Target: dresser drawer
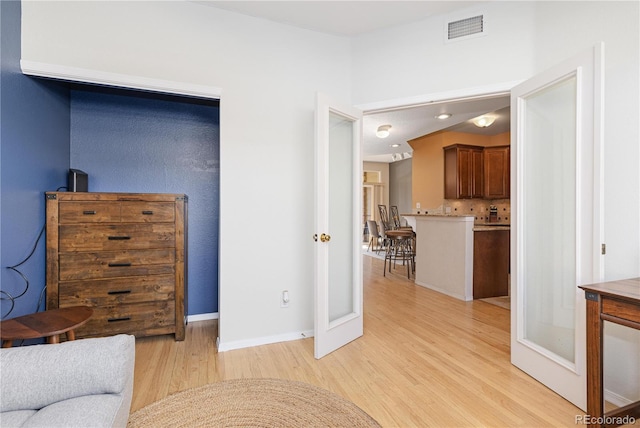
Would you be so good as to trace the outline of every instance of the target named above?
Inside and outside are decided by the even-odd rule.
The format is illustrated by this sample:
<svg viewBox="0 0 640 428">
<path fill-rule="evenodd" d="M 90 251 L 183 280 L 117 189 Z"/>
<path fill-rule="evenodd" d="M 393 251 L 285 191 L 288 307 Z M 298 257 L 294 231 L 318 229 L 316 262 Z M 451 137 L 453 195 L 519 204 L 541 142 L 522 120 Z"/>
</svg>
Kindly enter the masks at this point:
<svg viewBox="0 0 640 428">
<path fill-rule="evenodd" d="M 175 248 L 175 227 L 170 223 L 141 223 L 139 224 L 122 224 L 100 225 L 81 224 L 75 225 L 60 225 L 59 230 L 59 252 L 65 252 L 101 250 L 119 250 L 165 248 Z"/>
<path fill-rule="evenodd" d="M 88 252 L 72 252 L 59 254 L 59 281 L 136 276 L 168 274 L 175 274 L 175 249 L 164 249 Z"/>
<path fill-rule="evenodd" d="M 174 300 L 175 296 L 175 275 L 154 275 L 149 276 L 126 278 L 116 278 L 103 280 L 66 281 L 59 284 L 59 301 L 61 306 L 106 306 L 154 301 Z"/>
<path fill-rule="evenodd" d="M 122 202 L 121 211 L 121 221 L 124 223 L 151 222 L 174 222 L 175 218 L 175 204 L 167 202 L 148 202 L 127 201 Z"/>
<path fill-rule="evenodd" d="M 159 301 L 157 302 L 149 302 L 98 307 L 94 307 L 93 315 L 86 324 L 75 331 L 77 337 L 101 336 L 122 333 L 133 334 L 137 336 L 144 336 L 156 334 L 165 334 L 175 332 L 175 305 L 173 301 Z"/>
<path fill-rule="evenodd" d="M 59 224 L 66 224 L 91 223 L 110 222 L 120 222 L 121 207 L 119 202 L 109 201 L 61 201 L 58 206 L 59 212 Z"/>
</svg>

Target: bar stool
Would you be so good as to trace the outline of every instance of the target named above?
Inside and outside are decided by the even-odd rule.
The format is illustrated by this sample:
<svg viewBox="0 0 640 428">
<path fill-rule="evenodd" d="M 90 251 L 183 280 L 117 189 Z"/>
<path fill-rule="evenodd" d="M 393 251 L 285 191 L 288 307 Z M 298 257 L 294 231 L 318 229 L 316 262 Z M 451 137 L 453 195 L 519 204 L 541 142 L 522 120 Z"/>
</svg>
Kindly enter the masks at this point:
<svg viewBox="0 0 640 428">
<path fill-rule="evenodd" d="M 385 255 L 383 271 L 383 276 L 386 276 L 386 271 L 387 259 L 389 262 L 389 272 L 391 272 L 391 266 L 396 264 L 397 261 L 401 260 L 403 264 L 407 266 L 407 271 L 408 279 L 411 279 L 411 274 L 415 268 L 415 253 L 413 243 L 413 231 L 406 229 L 401 229 L 397 230 L 389 230 L 386 234 L 388 239 L 387 240 L 385 248 Z"/>
</svg>

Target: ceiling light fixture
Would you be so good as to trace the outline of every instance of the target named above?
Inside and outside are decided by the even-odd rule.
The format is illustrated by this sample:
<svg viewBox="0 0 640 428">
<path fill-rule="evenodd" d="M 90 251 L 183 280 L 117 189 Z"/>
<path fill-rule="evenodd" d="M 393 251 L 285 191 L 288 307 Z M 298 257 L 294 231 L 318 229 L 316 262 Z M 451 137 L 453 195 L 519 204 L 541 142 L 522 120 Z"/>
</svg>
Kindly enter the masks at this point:
<svg viewBox="0 0 640 428">
<path fill-rule="evenodd" d="M 391 143 L 390 147 L 395 148 L 400 147 L 400 144 L 396 143 L 392 144 Z"/>
<path fill-rule="evenodd" d="M 472 122 L 478 127 L 485 128 L 489 126 L 494 123 L 495 119 L 495 117 L 491 116 L 483 115 L 472 119 Z"/>
<path fill-rule="evenodd" d="M 452 114 L 446 113 L 442 113 L 434 117 L 437 119 L 442 120 L 444 120 L 449 118 L 453 115 Z"/>
<path fill-rule="evenodd" d="M 376 136 L 379 138 L 385 138 L 389 136 L 391 127 L 393 127 L 390 125 L 382 125 L 377 128 Z"/>
</svg>

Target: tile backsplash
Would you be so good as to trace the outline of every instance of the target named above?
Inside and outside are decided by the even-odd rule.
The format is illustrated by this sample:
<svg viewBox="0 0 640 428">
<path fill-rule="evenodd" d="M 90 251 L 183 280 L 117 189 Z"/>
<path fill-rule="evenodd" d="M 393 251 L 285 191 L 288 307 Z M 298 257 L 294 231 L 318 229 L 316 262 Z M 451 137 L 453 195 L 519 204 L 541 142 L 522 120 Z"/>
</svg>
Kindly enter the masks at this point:
<svg viewBox="0 0 640 428">
<path fill-rule="evenodd" d="M 489 221 L 489 209 L 491 205 L 497 207 L 497 218 L 496 222 L 510 224 L 511 215 L 510 212 L 510 199 L 487 200 L 477 199 L 461 200 L 453 199 L 451 200 L 445 200 L 442 206 L 438 208 L 442 214 L 461 215 L 465 215 L 474 216 L 476 222 L 484 223 Z"/>
</svg>

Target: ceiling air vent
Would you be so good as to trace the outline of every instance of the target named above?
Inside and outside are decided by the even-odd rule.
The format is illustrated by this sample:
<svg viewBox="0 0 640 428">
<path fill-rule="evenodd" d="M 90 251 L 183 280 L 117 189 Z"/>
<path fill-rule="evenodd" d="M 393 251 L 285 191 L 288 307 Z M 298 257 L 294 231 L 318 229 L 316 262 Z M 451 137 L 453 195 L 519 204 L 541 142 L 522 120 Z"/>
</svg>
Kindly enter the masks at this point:
<svg viewBox="0 0 640 428">
<path fill-rule="evenodd" d="M 484 16 L 482 15 L 472 17 L 455 21 L 449 22 L 447 26 L 447 40 L 451 41 L 475 35 L 481 35 L 485 32 L 484 23 Z"/>
</svg>

